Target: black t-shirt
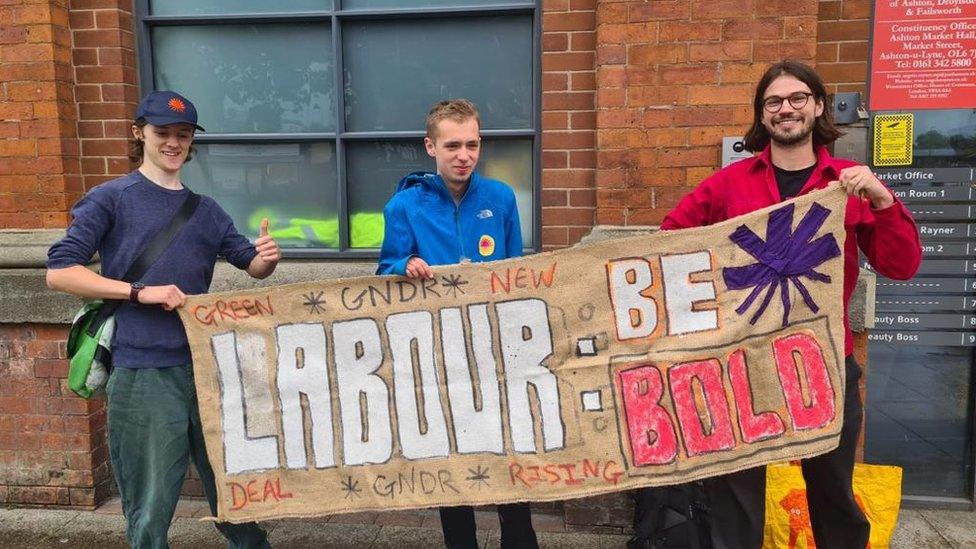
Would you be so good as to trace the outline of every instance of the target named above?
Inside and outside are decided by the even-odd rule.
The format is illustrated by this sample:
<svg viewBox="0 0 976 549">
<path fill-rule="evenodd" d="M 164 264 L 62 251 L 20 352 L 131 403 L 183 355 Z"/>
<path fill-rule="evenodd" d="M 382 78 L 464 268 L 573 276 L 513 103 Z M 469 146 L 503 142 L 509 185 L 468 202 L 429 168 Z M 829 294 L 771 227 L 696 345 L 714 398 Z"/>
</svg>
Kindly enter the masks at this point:
<svg viewBox="0 0 976 549">
<path fill-rule="evenodd" d="M 809 178 L 816 166 L 816 163 L 808 167 L 794 171 L 781 169 L 780 167 L 773 166 L 776 180 L 782 200 L 787 200 L 796 196 Z"/>
</svg>

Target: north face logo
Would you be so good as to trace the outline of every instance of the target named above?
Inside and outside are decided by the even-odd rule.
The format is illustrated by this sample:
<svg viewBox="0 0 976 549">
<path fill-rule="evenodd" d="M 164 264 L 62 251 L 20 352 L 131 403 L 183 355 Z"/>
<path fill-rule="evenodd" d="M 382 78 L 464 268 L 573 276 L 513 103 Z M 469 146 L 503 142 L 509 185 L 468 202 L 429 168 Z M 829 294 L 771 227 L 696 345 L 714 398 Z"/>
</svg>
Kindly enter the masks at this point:
<svg viewBox="0 0 976 549">
<path fill-rule="evenodd" d="M 483 209 L 477 214 L 477 218 L 480 219 L 487 219 L 493 217 L 493 212 L 489 209 Z"/>
</svg>

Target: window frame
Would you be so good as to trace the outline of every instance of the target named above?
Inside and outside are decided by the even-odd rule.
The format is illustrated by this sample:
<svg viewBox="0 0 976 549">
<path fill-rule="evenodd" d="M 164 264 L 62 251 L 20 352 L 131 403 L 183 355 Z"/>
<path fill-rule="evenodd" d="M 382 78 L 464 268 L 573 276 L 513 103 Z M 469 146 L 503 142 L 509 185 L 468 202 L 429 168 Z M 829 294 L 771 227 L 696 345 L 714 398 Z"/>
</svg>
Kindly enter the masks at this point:
<svg viewBox="0 0 976 549">
<path fill-rule="evenodd" d="M 342 28 L 345 21 L 368 20 L 434 19 L 512 15 L 530 15 L 532 19 L 532 92 L 531 127 L 518 129 L 482 130 L 481 135 L 484 139 L 530 138 L 532 142 L 532 245 L 525 248 L 526 253 L 541 250 L 542 116 L 541 61 L 542 57 L 541 0 L 528 0 L 499 4 L 483 4 L 448 7 L 431 7 L 368 9 L 341 9 L 342 0 L 323 0 L 323 4 L 331 4 L 331 8 L 313 12 L 287 12 L 172 15 L 150 15 L 150 0 L 136 0 L 134 4 L 139 86 L 143 95 L 155 89 L 154 54 L 152 47 L 153 28 L 166 26 L 227 25 L 279 23 L 331 23 L 332 53 L 335 61 L 336 131 L 307 133 L 199 133 L 194 138 L 195 144 L 263 144 L 332 142 L 335 146 L 340 245 L 338 249 L 320 248 L 282 248 L 285 258 L 338 259 L 375 259 L 380 255 L 377 248 L 350 248 L 350 237 L 346 163 L 346 143 L 352 141 L 419 141 L 425 137 L 425 131 L 345 131 L 344 67 L 342 53 Z"/>
</svg>

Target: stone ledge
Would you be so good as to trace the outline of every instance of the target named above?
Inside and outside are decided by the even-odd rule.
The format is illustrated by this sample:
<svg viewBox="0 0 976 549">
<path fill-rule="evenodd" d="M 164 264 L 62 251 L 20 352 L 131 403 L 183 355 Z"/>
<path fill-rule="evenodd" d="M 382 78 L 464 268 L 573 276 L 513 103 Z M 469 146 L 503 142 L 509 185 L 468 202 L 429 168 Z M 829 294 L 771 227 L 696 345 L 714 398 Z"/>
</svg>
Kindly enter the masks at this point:
<svg viewBox="0 0 976 549">
<path fill-rule="evenodd" d="M 859 273 L 858 280 L 849 304 L 849 318 L 852 331 L 857 332 L 862 332 L 875 327 L 876 285 L 877 275 L 873 272 L 862 268 Z"/>
<path fill-rule="evenodd" d="M 40 323 L 67 324 L 83 303 L 82 299 L 66 294 L 52 291 L 47 288 L 45 280 L 45 270 L 38 268 L 25 268 L 23 269 L 0 269 L 0 293 L 3 297 L 0 307 L 0 323 Z"/>
<path fill-rule="evenodd" d="M 0 323 L 44 323 L 67 324 L 84 302 L 79 298 L 49 290 L 45 281 L 45 264 L 49 247 L 64 236 L 65 231 L 61 229 L 27 230 L 0 230 L 0 297 Z M 225 291 L 316 280 L 343 278 L 373 274 L 375 262 L 351 261 L 295 260 L 285 259 L 272 276 L 264 280 L 258 280 L 222 261 L 217 263 L 210 291 Z M 98 271 L 98 262 L 93 262 L 88 268 Z"/>
<path fill-rule="evenodd" d="M 0 305 L 0 323 L 44 323 L 67 324 L 83 303 L 82 299 L 48 289 L 45 280 L 45 268 L 7 268 L 0 270 L 0 296 L 4 297 Z M 375 262 L 332 262 L 297 260 L 283 260 L 271 277 L 263 280 L 256 280 L 225 262 L 218 262 L 211 287 L 212 292 L 244 289 L 316 280 L 344 278 L 373 274 Z M 97 271 L 97 263 L 89 267 Z"/>
<path fill-rule="evenodd" d="M 589 244 L 619 238 L 652 234 L 659 230 L 659 226 L 646 226 L 648 225 L 634 226 L 597 225 L 593 227 L 591 231 L 582 237 L 579 244 Z"/>
<path fill-rule="evenodd" d="M 42 229 L 36 230 L 2 229 L 0 233 L 0 269 L 23 268 L 44 268 L 48 249 L 52 245 L 63 237 L 66 232 L 62 229 Z"/>
</svg>

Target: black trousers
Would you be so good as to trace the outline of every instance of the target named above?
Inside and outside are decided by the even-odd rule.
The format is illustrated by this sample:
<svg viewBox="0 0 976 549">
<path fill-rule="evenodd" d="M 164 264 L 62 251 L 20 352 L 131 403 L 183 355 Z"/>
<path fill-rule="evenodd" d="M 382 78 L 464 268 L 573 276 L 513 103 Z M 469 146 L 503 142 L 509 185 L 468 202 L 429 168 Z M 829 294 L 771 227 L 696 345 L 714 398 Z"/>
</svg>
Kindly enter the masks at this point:
<svg viewBox="0 0 976 549">
<path fill-rule="evenodd" d="M 500 519 L 501 535 L 501 549 L 539 549 L 535 532 L 532 525 L 530 507 L 528 503 L 498 504 L 497 511 Z M 443 507 L 439 509 L 445 545 L 448 549 L 478 549 L 474 511 L 472 506 L 459 506 L 457 507 Z"/>
<path fill-rule="evenodd" d="M 713 549 L 760 549 L 762 545 L 765 515 L 765 496 L 766 478 L 765 465 L 703 480 L 703 484 L 708 506 L 707 519 Z"/>
<path fill-rule="evenodd" d="M 830 452 L 800 462 L 807 489 L 807 499 L 815 540 L 818 547 L 834 549 L 865 549 L 869 538 L 870 524 L 854 499 L 852 481 L 856 447 L 863 415 L 863 407 L 858 389 L 861 369 L 851 355 L 846 360 L 846 380 L 845 409 L 839 446 Z M 709 502 L 709 523 L 713 545 L 717 549 L 757 549 L 762 546 L 765 508 L 765 466 L 707 479 L 704 483 Z"/>
<path fill-rule="evenodd" d="M 840 445 L 831 452 L 801 461 L 802 471 L 807 487 L 807 497 L 812 526 L 817 546 L 826 548 L 851 549 L 864 549 L 868 543 L 871 525 L 855 500 L 852 488 L 853 470 L 856 447 L 863 416 L 863 408 L 858 387 L 862 369 L 850 355 L 846 362 L 846 383 L 845 410 Z"/>
</svg>

